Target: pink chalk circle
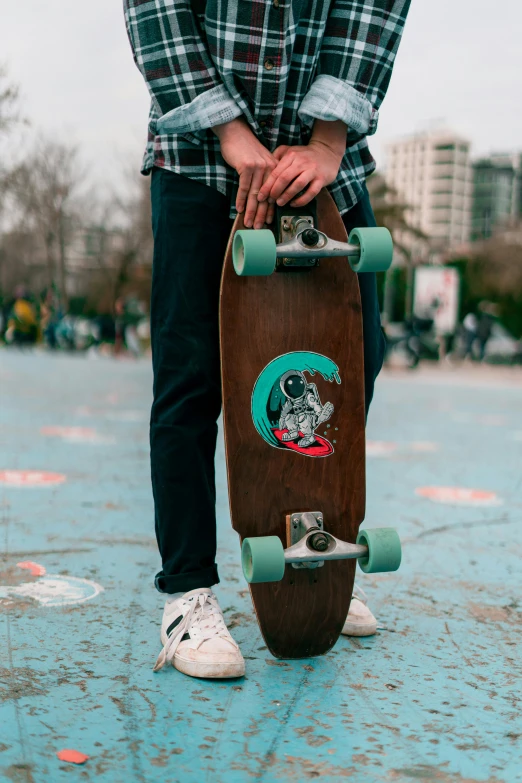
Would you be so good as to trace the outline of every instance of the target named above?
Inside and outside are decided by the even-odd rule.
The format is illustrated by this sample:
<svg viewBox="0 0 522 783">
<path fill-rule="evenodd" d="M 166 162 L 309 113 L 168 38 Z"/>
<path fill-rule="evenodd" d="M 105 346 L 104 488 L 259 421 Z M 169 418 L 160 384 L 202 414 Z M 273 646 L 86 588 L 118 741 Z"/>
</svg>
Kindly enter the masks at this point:
<svg viewBox="0 0 522 783">
<path fill-rule="evenodd" d="M 56 754 L 59 760 L 71 763 L 78 764 L 84 764 L 89 758 L 89 756 L 79 751 L 72 749 L 66 749 L 59 751 L 58 750 Z"/>
<path fill-rule="evenodd" d="M 397 444 L 393 442 L 377 441 L 370 441 L 372 440 L 366 442 L 366 454 L 370 457 L 381 457 L 388 456 L 397 451 Z"/>
<path fill-rule="evenodd" d="M 79 440 L 91 440 L 96 439 L 97 435 L 96 430 L 87 427 L 63 426 L 47 426 L 41 428 L 40 433 L 43 435 L 50 437 L 58 437 L 66 439 Z"/>
<path fill-rule="evenodd" d="M 433 442 L 423 441 L 410 442 L 409 446 L 410 450 L 417 453 L 429 453 L 438 451 L 439 447 L 437 443 Z"/>
<path fill-rule="evenodd" d="M 495 492 L 476 489 L 456 487 L 427 486 L 418 488 L 415 491 L 417 495 L 428 499 L 433 502 L 451 505 L 474 506 L 494 506 L 501 505 L 503 501 L 499 498 Z"/>
<path fill-rule="evenodd" d="M 115 438 L 102 435 L 94 429 L 89 427 L 71 426 L 47 426 L 40 429 L 40 433 L 45 436 L 50 437 L 57 437 L 69 443 L 82 444 L 90 444 L 94 445 L 101 444 L 111 444 L 115 442 Z"/>
<path fill-rule="evenodd" d="M 29 470 L 4 470 L 0 472 L 0 484 L 12 487 L 26 488 L 35 487 L 42 487 L 60 484 L 66 481 L 66 476 L 63 474 L 41 471 Z"/>
<path fill-rule="evenodd" d="M 46 574 L 46 570 L 44 566 L 38 564 L 32 561 L 21 561 L 16 564 L 18 568 L 29 570 L 32 576 L 42 576 Z"/>
</svg>

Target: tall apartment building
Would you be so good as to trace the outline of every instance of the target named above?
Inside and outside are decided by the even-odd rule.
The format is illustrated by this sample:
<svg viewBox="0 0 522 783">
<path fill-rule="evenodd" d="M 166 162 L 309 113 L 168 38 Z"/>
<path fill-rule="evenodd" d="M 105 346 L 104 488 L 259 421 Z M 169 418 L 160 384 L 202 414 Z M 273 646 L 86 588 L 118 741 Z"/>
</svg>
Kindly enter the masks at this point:
<svg viewBox="0 0 522 783">
<path fill-rule="evenodd" d="M 521 200 L 522 188 L 521 155 L 497 154 L 476 161 L 473 165 L 473 177 L 474 183 L 472 213 L 471 240 L 480 240 L 489 238 L 496 227 L 508 224 L 520 218 L 522 206 Z"/>
<path fill-rule="evenodd" d="M 472 185 L 472 169 L 470 163 L 470 142 L 448 130 L 438 130 L 419 134 L 399 140 L 387 146 L 386 169 L 386 180 L 398 193 L 402 201 L 409 205 L 408 219 L 411 224 L 419 228 L 432 239 L 434 248 L 442 250 L 467 242 L 470 236 Z"/>
</svg>

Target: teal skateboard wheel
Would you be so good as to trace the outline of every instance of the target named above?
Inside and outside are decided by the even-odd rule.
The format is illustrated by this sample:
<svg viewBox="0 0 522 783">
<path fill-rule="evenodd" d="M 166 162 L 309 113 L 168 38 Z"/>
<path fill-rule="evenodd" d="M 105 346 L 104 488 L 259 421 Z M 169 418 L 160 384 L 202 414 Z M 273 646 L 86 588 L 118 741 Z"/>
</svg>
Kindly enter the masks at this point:
<svg viewBox="0 0 522 783">
<path fill-rule="evenodd" d="M 238 230 L 233 238 L 232 252 L 233 264 L 238 276 L 268 276 L 274 272 L 276 264 L 276 241 L 273 232 L 269 229 L 259 229 L 257 230 Z"/>
<path fill-rule="evenodd" d="M 368 556 L 358 558 L 359 565 L 362 571 L 366 573 L 374 573 L 395 571 L 399 568 L 401 561 L 401 543 L 397 531 L 393 528 L 378 528 L 374 529 L 364 529 L 359 531 L 356 542 L 358 544 L 368 547 Z"/>
<path fill-rule="evenodd" d="M 242 565 L 244 575 L 248 583 L 256 583 L 280 581 L 283 577 L 285 569 L 284 549 L 279 536 L 264 536 L 266 537 L 245 538 L 242 545 Z"/>
<path fill-rule="evenodd" d="M 359 245 L 360 249 L 360 255 L 357 261 L 350 259 L 350 264 L 353 270 L 358 273 L 363 272 L 382 272 L 387 270 L 391 266 L 393 255 L 393 242 L 390 232 L 385 227 L 367 227 L 365 228 L 356 228 L 351 231 L 349 238 L 349 244 Z"/>
</svg>

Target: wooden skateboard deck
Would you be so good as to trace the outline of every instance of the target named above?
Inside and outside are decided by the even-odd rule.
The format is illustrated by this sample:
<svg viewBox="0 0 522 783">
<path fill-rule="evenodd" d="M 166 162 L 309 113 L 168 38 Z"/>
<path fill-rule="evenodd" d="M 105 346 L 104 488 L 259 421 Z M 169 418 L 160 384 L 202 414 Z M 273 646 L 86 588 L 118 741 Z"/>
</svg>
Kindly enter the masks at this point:
<svg viewBox="0 0 522 783">
<path fill-rule="evenodd" d="M 294 512 L 322 511 L 325 530 L 342 540 L 354 543 L 365 512 L 365 431 L 362 318 L 358 279 L 345 258 L 323 258 L 313 270 L 277 272 L 269 276 L 237 276 L 232 262 L 232 241 L 228 245 L 222 277 L 220 319 L 224 426 L 231 520 L 240 538 L 277 535 L 287 548 L 287 515 Z M 321 568 L 295 568 L 287 563 L 283 581 L 249 585 L 260 628 L 271 653 L 278 658 L 300 658 L 324 654 L 335 644 L 347 615 L 353 589 L 355 560 L 326 561 Z M 279 379 L 291 369 L 315 387 L 321 404 L 331 403 L 334 409 L 329 419 L 317 427 L 313 445 L 300 447 L 298 440 L 285 443 L 277 423 L 284 400 Z M 330 195 L 323 190 L 317 200 L 318 228 L 332 238 L 347 242 L 345 227 Z M 231 236 L 244 225 L 238 215 Z"/>
</svg>

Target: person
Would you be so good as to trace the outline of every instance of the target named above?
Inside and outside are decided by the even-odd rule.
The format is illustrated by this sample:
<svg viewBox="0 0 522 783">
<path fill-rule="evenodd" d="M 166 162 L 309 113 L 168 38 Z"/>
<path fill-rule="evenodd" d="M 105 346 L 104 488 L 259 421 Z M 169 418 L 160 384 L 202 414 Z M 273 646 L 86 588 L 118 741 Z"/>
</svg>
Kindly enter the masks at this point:
<svg viewBox="0 0 522 783">
<path fill-rule="evenodd" d="M 23 285 L 18 285 L 15 290 L 13 303 L 8 318 L 5 339 L 8 344 L 12 343 L 19 346 L 33 345 L 37 342 L 38 336 L 38 324 L 36 308 L 33 303 L 33 298 Z"/>
<path fill-rule="evenodd" d="M 468 358 L 473 359 L 473 345 L 477 337 L 478 321 L 477 317 L 473 312 L 469 312 L 465 317 L 462 324 L 463 330 L 463 354 L 462 358 L 464 359 Z"/>
<path fill-rule="evenodd" d="M 489 302 L 480 302 L 478 306 L 479 314 L 476 332 L 476 337 L 478 345 L 479 355 L 479 360 L 483 363 L 486 353 L 486 348 L 492 333 L 497 309 L 495 305 Z"/>
<path fill-rule="evenodd" d="M 235 214 L 242 213 L 246 227 L 258 229 L 272 222 L 275 204 L 303 207 L 326 186 L 334 199 L 349 234 L 352 227 L 376 225 L 364 179 L 376 168 L 365 138 L 376 131 L 379 108 L 387 89 L 411 0 L 269 0 L 250 2 L 235 0 L 155 0 L 154 4 L 124 0 L 125 21 L 134 59 L 147 84 L 152 101 L 142 173 L 152 173 L 151 189 L 154 250 L 151 301 L 151 338 L 153 369 L 153 399 L 150 428 L 151 472 L 155 511 L 155 529 L 163 566 L 155 580 L 156 588 L 167 595 L 161 627 L 162 649 L 155 670 L 169 662 L 188 675 L 213 678 L 240 676 L 245 672 L 242 654 L 226 627 L 213 587 L 217 583 L 214 457 L 221 404 L 218 309 L 222 263 Z M 359 274 L 363 318 L 366 411 L 372 398 L 375 379 L 382 365 L 385 343 L 380 324 L 375 274 Z M 363 600 L 353 599 L 345 631 L 362 634 L 375 632 L 376 622 Z"/>
<path fill-rule="evenodd" d="M 56 335 L 57 327 L 61 318 L 61 314 L 59 304 L 59 300 L 55 293 L 53 287 L 48 287 L 42 292 L 40 308 L 41 328 L 47 347 L 51 350 L 56 350 L 58 346 Z"/>
</svg>

